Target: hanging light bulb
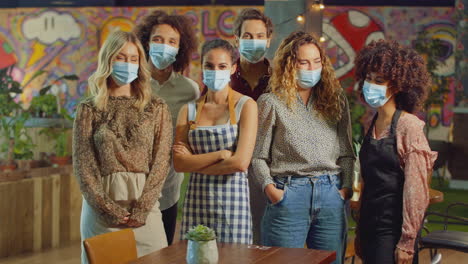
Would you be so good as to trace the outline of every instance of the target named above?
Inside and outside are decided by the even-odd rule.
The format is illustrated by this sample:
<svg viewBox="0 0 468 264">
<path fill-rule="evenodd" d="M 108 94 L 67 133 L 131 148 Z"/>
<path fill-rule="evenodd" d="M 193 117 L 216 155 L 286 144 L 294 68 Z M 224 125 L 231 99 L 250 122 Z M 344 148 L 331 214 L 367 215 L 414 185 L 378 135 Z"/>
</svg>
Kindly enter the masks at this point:
<svg viewBox="0 0 468 264">
<path fill-rule="evenodd" d="M 319 40 L 321 42 L 325 42 L 326 38 L 325 40 L 325 37 L 321 36 Z"/>
<path fill-rule="evenodd" d="M 324 4 L 320 4 L 319 7 L 320 9 L 324 9 L 325 7 L 325 5 Z"/>
<path fill-rule="evenodd" d="M 296 19 L 298 23 L 299 22 L 301 23 L 304 22 L 304 17 L 302 15 L 298 15 Z"/>
</svg>

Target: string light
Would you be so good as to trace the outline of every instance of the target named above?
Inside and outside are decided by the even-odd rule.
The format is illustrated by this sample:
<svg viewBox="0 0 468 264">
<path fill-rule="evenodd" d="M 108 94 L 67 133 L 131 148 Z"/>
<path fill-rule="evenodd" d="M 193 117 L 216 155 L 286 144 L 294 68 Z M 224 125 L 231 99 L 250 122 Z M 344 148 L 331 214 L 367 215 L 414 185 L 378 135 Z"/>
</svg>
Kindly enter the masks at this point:
<svg viewBox="0 0 468 264">
<path fill-rule="evenodd" d="M 325 7 L 325 5 L 324 4 L 320 4 L 319 7 L 320 9 L 324 9 Z"/>
<path fill-rule="evenodd" d="M 325 40 L 325 37 L 321 36 L 319 40 L 321 42 L 325 42 L 326 38 Z"/>
<path fill-rule="evenodd" d="M 298 15 L 296 19 L 298 23 L 299 22 L 301 23 L 304 22 L 304 17 L 302 15 Z"/>
</svg>

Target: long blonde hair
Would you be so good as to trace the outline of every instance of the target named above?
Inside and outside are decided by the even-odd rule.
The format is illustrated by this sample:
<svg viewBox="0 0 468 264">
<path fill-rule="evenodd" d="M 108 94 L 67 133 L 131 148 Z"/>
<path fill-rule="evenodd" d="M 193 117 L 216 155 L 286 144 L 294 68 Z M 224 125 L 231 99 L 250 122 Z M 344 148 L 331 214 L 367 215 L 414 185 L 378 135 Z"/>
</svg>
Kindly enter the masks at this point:
<svg viewBox="0 0 468 264">
<path fill-rule="evenodd" d="M 135 34 L 133 33 L 121 31 L 115 31 L 109 35 L 100 50 L 98 60 L 98 65 L 96 71 L 92 74 L 88 80 L 89 87 L 93 102 L 99 110 L 103 111 L 107 110 L 107 105 L 109 96 L 108 81 L 112 72 L 112 63 L 117 55 L 125 45 L 128 42 L 135 44 L 138 50 L 139 56 L 139 63 L 138 78 L 131 83 L 132 91 L 136 96 L 137 100 L 134 106 L 140 110 L 143 110 L 144 108 L 151 99 L 150 77 L 150 73 L 148 69 L 145 53 L 143 48 Z"/>
<path fill-rule="evenodd" d="M 306 44 L 314 44 L 318 49 L 320 53 L 322 63 L 321 80 L 312 88 L 312 92 L 314 108 L 321 116 L 330 121 L 335 122 L 341 119 L 345 101 L 344 93 L 338 80 L 336 79 L 334 71 L 329 59 L 315 37 L 308 33 L 300 31 L 291 34 L 283 40 L 275 54 L 273 72 L 269 82 L 270 91 L 276 95 L 285 102 L 290 109 L 294 108 L 297 102 L 297 91 L 296 70 L 298 51 L 299 47 Z"/>
</svg>

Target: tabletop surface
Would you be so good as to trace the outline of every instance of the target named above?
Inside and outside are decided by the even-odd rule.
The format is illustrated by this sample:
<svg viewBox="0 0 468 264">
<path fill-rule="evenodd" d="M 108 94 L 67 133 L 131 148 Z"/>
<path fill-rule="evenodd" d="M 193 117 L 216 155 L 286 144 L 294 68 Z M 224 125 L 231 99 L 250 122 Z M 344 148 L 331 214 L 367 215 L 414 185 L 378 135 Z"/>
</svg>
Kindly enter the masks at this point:
<svg viewBox="0 0 468 264">
<path fill-rule="evenodd" d="M 263 263 L 273 264 L 280 263 L 297 264 L 301 263 L 320 264 L 325 264 L 330 263 L 335 260 L 337 254 L 333 251 L 326 251 L 310 249 L 298 248 L 263 247 L 261 246 L 240 244 L 218 243 L 219 260 L 218 264 L 243 263 L 252 263 L 259 264 Z M 129 264 L 135 264 L 156 263 L 160 264 L 173 263 L 186 263 L 187 240 L 182 240 L 170 246 L 141 257 Z"/>
</svg>

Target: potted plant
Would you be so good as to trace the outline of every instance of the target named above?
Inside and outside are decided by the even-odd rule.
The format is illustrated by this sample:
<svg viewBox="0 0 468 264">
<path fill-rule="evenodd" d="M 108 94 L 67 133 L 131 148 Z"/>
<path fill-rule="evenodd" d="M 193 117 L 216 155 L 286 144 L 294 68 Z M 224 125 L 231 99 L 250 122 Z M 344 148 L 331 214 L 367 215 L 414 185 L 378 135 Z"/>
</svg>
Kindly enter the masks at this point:
<svg viewBox="0 0 468 264">
<path fill-rule="evenodd" d="M 50 161 L 53 165 L 58 166 L 62 166 L 70 163 L 71 156 L 68 150 L 68 142 L 69 144 L 68 137 L 70 128 L 66 127 L 63 121 L 61 127 L 45 128 L 40 131 L 40 134 L 44 134 L 48 137 L 55 142 L 54 149 L 54 154 L 50 157 Z M 67 112 L 63 107 L 61 110 L 60 116 L 67 121 L 71 122 L 73 119 Z"/>
<path fill-rule="evenodd" d="M 16 81 L 12 78 L 12 72 L 14 65 L 10 66 L 0 70 L 0 107 L 0 132 L 2 136 L 0 141 L 2 144 L 0 148 L 6 157 L 0 169 L 5 168 L 9 170 L 17 167 L 14 160 L 18 160 L 21 166 L 23 163 L 25 168 L 29 168 L 30 164 L 21 161 L 31 159 L 33 155 L 32 149 L 34 145 L 30 136 L 26 132 L 25 125 L 27 120 L 31 127 L 30 120 L 31 122 L 30 113 L 24 111 L 20 101 L 16 99 L 18 95 L 22 93 L 22 89 L 20 83 Z M 35 113 L 42 112 L 42 115 L 52 115 L 61 113 L 59 99 L 54 95 L 50 95 L 46 93 L 54 86 L 50 84 L 40 89 L 40 98 L 34 100 L 31 112 Z M 62 80 L 78 80 L 77 75 L 63 75 L 50 82 L 55 83 Z M 26 86 L 39 76 L 47 72 L 45 71 L 39 71 L 34 74 L 24 86 Z M 59 133 L 58 138 L 62 141 L 58 144 L 64 146 L 66 140 L 66 136 Z M 64 130 L 64 122 L 59 122 L 63 127 Z M 63 155 L 64 151 L 58 151 Z"/>
<path fill-rule="evenodd" d="M 61 107 L 60 99 L 58 95 L 58 91 L 54 91 L 53 85 L 63 80 L 75 81 L 78 80 L 78 76 L 71 74 L 73 75 L 64 75 L 57 78 L 50 82 L 51 84 L 45 86 L 39 91 L 39 95 L 32 99 L 29 111 L 38 118 L 31 120 L 35 127 L 46 127 L 39 132 L 46 135 L 55 142 L 54 149 L 54 154 L 49 157 L 50 161 L 53 166 L 62 166 L 70 163 L 71 157 L 68 151 L 68 133 L 70 129 L 67 125 L 74 119 Z M 45 72 L 41 71 L 35 74 L 35 76 L 39 76 Z"/>
<path fill-rule="evenodd" d="M 18 105 L 12 100 L 10 100 L 10 94 L 0 93 L 0 100 L 2 103 L 0 106 L 0 122 L 1 124 L 0 129 L 2 137 L 2 141 L 1 150 L 5 157 L 3 157 L 3 161 L 0 166 L 0 171 L 11 171 L 16 169 L 16 164 L 14 160 L 13 154 L 14 142 L 10 137 L 11 129 L 9 124 L 10 120 L 9 118 L 11 113 L 18 109 Z"/>
<path fill-rule="evenodd" d="M 1 133 L 5 141 L 1 146 L 2 152 L 7 153 L 6 161 L 3 165 L 3 170 L 12 170 L 18 167 L 21 169 L 29 169 L 29 163 L 33 156 L 32 150 L 35 146 L 32 141 L 32 139 L 27 133 L 25 126 L 26 121 L 29 119 L 29 113 L 23 112 L 18 112 L 15 116 L 9 117 L 1 117 Z M 17 160 L 18 165 L 13 161 Z"/>
<path fill-rule="evenodd" d="M 2 170 L 13 170 L 18 166 L 13 160 L 27 160 L 33 157 L 32 149 L 34 145 L 30 136 L 26 133 L 25 124 L 30 117 L 29 113 L 24 112 L 20 102 L 14 99 L 18 96 L 17 95 L 23 93 L 19 83 L 12 78 L 11 73 L 13 69 L 13 65 L 0 70 L 0 101 L 2 102 L 0 105 L 0 134 L 2 137 L 2 144 L 0 148 L 3 153 L 6 157 L 1 167 Z M 25 165 L 23 161 L 20 165 Z"/>
<path fill-rule="evenodd" d="M 187 254 L 186 260 L 188 264 L 213 264 L 218 262 L 218 251 L 216 241 L 216 236 L 214 230 L 208 227 L 201 225 L 192 228 L 188 231 L 186 235 L 186 239 L 188 239 Z"/>
<path fill-rule="evenodd" d="M 35 117 L 45 118 L 49 117 L 53 117 L 58 114 L 57 105 L 57 100 L 55 95 L 51 94 L 43 94 L 45 95 L 40 95 L 33 97 L 28 111 Z"/>
<path fill-rule="evenodd" d="M 31 120 L 31 124 L 35 127 L 46 127 L 55 126 L 63 121 L 63 117 L 61 115 L 61 104 L 60 99 L 58 95 L 59 92 L 57 86 L 53 86 L 62 80 L 74 81 L 78 80 L 78 76 L 71 74 L 73 75 L 64 75 L 57 78 L 50 82 L 51 84 L 47 85 L 40 89 L 39 95 L 34 96 L 31 102 L 30 106 L 28 110 L 34 118 Z M 44 73 L 44 71 L 40 71 L 32 77 L 36 77 Z"/>
</svg>

